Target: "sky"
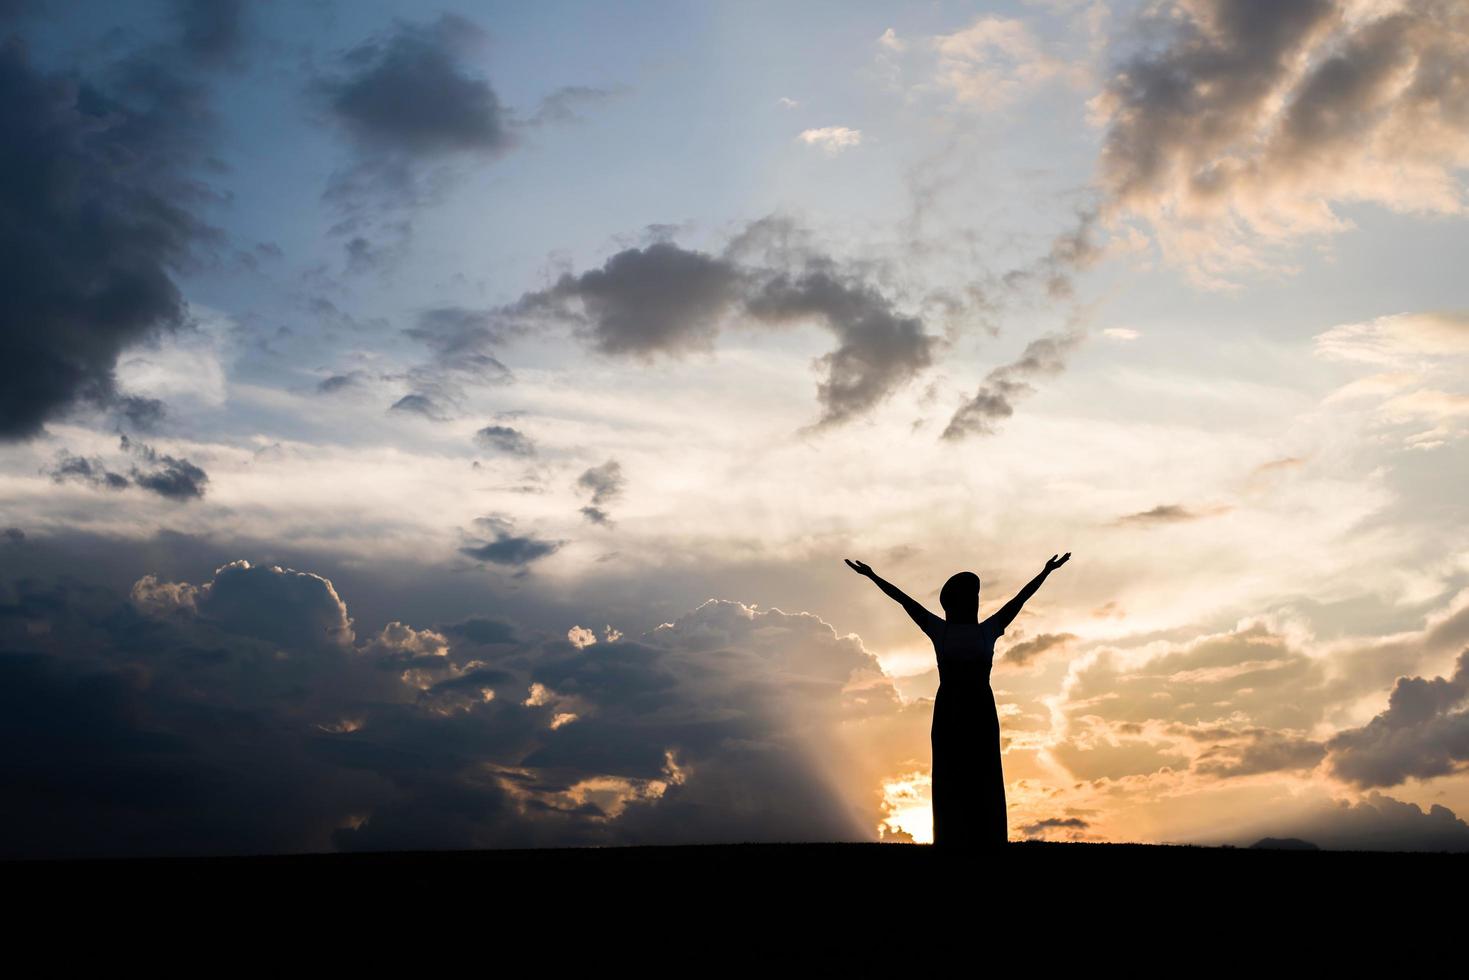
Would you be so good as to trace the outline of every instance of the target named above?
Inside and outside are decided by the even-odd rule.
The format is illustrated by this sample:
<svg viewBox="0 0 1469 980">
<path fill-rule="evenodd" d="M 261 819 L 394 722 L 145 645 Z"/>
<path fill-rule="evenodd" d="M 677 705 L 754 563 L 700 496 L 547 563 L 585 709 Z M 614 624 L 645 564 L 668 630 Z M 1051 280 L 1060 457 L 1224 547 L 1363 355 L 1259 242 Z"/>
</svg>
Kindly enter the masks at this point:
<svg viewBox="0 0 1469 980">
<path fill-rule="evenodd" d="M 987 616 L 1060 552 L 1072 553 L 998 643 L 994 669 L 1011 839 L 1233 844 L 1296 836 L 1329 848 L 1469 849 L 1469 291 L 1459 266 L 1469 247 L 1469 9 L 1453 0 L 1030 0 L 1007 3 L 727 3 L 61 2 L 0 2 L 0 775 L 5 856 L 85 856 L 807 840 L 929 841 L 929 727 L 938 680 L 931 644 L 900 609 L 842 562 L 861 559 L 933 611 L 949 574 L 977 572 Z"/>
</svg>

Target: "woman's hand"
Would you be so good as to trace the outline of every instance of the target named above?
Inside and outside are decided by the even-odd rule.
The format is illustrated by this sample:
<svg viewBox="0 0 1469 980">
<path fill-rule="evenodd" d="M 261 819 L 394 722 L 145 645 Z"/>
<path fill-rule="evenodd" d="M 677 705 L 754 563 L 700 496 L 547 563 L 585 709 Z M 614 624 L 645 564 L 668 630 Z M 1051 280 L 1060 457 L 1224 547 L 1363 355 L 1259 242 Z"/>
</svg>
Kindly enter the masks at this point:
<svg viewBox="0 0 1469 980">
<path fill-rule="evenodd" d="M 1063 565 L 1069 560 L 1071 553 L 1068 552 L 1058 557 L 1054 555 L 1046 562 L 1045 569 L 1048 572 L 1053 571 Z"/>
<path fill-rule="evenodd" d="M 845 563 L 857 573 L 867 577 L 872 577 L 874 573 L 870 566 L 860 561 L 856 561 L 849 559 L 844 559 Z"/>
</svg>

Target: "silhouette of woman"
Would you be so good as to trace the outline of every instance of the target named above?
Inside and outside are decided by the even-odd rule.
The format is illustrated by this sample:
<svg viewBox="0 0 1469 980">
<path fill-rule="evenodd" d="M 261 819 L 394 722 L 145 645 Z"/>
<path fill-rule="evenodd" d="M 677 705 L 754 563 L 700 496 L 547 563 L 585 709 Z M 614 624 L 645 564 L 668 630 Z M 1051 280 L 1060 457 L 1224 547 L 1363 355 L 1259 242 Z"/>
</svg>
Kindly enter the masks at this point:
<svg viewBox="0 0 1469 980">
<path fill-rule="evenodd" d="M 934 644 L 940 678 L 931 727 L 932 762 L 931 785 L 934 843 L 948 847 L 1002 845 L 1009 839 L 1001 759 L 999 718 L 989 679 L 996 641 L 1051 572 L 1069 561 L 1070 553 L 1048 559 L 1043 570 L 1000 609 L 982 622 L 978 619 L 980 579 L 968 570 L 951 576 L 938 596 L 946 617 L 938 617 L 878 575 L 867 564 L 846 558 L 847 566 L 872 580 L 883 592 L 900 604 Z"/>
</svg>

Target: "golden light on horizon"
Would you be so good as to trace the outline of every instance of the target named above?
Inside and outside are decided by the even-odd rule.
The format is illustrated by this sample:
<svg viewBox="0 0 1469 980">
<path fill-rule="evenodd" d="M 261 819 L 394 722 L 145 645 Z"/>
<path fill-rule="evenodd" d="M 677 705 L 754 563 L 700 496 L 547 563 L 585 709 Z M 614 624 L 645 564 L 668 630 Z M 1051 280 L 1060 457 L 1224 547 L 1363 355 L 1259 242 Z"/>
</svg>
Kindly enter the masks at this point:
<svg viewBox="0 0 1469 980">
<path fill-rule="evenodd" d="M 927 770 L 916 770 L 894 779 L 884 781 L 882 788 L 882 806 L 885 816 L 877 829 L 880 838 L 903 834 L 909 835 L 914 843 L 931 844 L 933 840 L 933 825 L 930 794 L 931 779 Z"/>
</svg>

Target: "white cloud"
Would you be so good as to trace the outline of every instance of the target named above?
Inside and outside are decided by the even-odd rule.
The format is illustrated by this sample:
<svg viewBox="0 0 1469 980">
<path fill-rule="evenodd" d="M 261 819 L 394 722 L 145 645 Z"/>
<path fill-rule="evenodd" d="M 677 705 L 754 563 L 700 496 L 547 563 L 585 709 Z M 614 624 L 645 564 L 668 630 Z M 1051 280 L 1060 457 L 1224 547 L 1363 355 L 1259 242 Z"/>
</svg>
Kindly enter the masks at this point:
<svg viewBox="0 0 1469 980">
<path fill-rule="evenodd" d="M 1378 317 L 1369 321 L 1337 325 L 1314 337 L 1317 352 L 1328 358 L 1393 366 L 1400 366 L 1418 361 L 1425 357 L 1469 356 L 1469 314 L 1458 312 L 1430 312 L 1426 313 L 1404 313 Z"/>
<path fill-rule="evenodd" d="M 1376 415 L 1389 426 L 1428 422 L 1428 428 L 1403 435 L 1403 445 L 1418 450 L 1437 449 L 1465 432 L 1464 420 L 1469 417 L 1469 394 L 1463 383 L 1462 358 L 1469 355 L 1469 315 L 1453 312 L 1394 314 L 1363 322 L 1338 325 L 1315 336 L 1315 352 L 1324 359 L 1390 368 L 1342 385 L 1325 399 L 1328 405 L 1377 400 Z"/>
<path fill-rule="evenodd" d="M 862 138 L 861 131 L 842 126 L 807 129 L 800 134 L 798 138 L 809 145 L 818 146 L 831 156 L 853 147 L 860 145 Z"/>
<path fill-rule="evenodd" d="M 169 403 L 183 402 L 212 407 L 223 406 L 227 396 L 225 361 L 226 336 L 233 323 L 223 315 L 195 305 L 193 322 L 176 332 L 163 334 L 151 342 L 132 348 L 118 360 L 116 375 L 120 390 L 127 395 L 159 399 Z"/>
<path fill-rule="evenodd" d="M 1049 81 L 1056 79 L 1084 82 L 1087 76 L 1082 68 L 1050 53 L 1022 20 L 996 16 L 982 16 L 966 28 L 952 34 L 933 37 L 932 44 L 939 58 L 936 75 L 939 84 L 949 90 L 957 102 L 989 110 L 1001 109 L 1016 102 Z"/>
</svg>

